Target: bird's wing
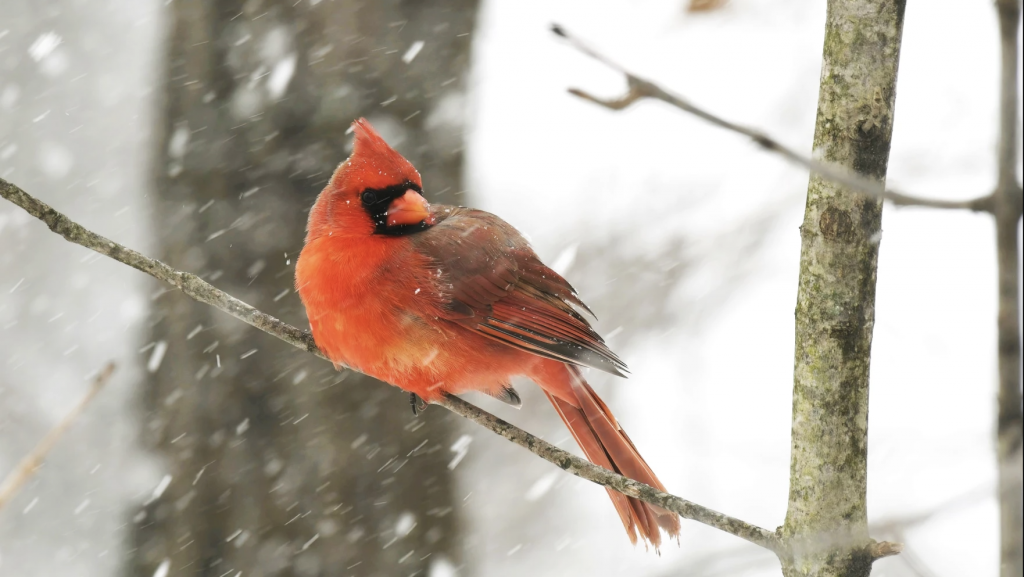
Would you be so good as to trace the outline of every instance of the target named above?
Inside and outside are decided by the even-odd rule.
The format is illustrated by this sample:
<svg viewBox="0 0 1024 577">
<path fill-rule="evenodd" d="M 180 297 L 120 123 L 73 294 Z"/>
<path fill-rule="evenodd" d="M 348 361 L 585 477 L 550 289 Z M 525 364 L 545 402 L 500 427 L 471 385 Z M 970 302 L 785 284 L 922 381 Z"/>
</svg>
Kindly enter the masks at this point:
<svg viewBox="0 0 1024 577">
<path fill-rule="evenodd" d="M 567 281 L 542 263 L 524 238 L 511 226 L 492 214 L 477 210 L 440 206 L 434 206 L 436 225 L 409 237 L 416 251 L 427 257 L 435 267 L 436 285 L 443 305 L 436 316 L 462 325 L 482 335 L 531 353 L 573 364 L 591 367 L 618 375 L 627 370 L 625 365 L 573 306 L 590 312 Z"/>
</svg>

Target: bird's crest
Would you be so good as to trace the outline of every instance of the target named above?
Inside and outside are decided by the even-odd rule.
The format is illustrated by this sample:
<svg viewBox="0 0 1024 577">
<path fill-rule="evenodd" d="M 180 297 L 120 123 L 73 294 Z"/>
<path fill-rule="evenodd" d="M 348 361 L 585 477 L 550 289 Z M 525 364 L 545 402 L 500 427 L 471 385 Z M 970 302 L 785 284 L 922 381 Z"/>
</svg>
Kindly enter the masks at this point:
<svg viewBox="0 0 1024 577">
<path fill-rule="evenodd" d="M 409 182 L 422 186 L 420 174 L 407 160 L 391 147 L 387 143 L 365 118 L 361 118 L 352 123 L 355 136 L 353 151 L 347 162 L 345 173 L 346 183 L 351 190 L 378 189 Z"/>
</svg>

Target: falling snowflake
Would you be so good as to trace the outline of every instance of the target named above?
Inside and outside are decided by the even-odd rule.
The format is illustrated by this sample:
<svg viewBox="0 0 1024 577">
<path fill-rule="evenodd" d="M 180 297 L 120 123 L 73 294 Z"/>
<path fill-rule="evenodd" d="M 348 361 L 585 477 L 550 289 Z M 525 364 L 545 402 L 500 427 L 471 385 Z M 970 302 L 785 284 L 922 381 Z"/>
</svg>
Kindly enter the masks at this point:
<svg viewBox="0 0 1024 577">
<path fill-rule="evenodd" d="M 34 61 L 39 62 L 51 54 L 62 42 L 62 38 L 54 32 L 46 32 L 38 37 L 28 49 L 28 53 Z"/>
<path fill-rule="evenodd" d="M 285 93 L 291 81 L 295 71 L 298 57 L 294 54 L 290 54 L 276 63 L 273 68 L 268 78 L 266 85 L 268 93 L 272 99 L 280 99 Z"/>
<path fill-rule="evenodd" d="M 458 439 L 450 448 L 451 452 L 455 453 L 455 455 L 449 463 L 447 467 L 450 470 L 454 470 L 465 457 L 468 453 L 468 449 L 473 439 L 468 435 L 463 434 Z"/>
<path fill-rule="evenodd" d="M 422 41 L 415 41 L 406 52 L 402 57 L 403 62 L 408 64 L 417 56 L 424 46 L 425 43 Z"/>
</svg>

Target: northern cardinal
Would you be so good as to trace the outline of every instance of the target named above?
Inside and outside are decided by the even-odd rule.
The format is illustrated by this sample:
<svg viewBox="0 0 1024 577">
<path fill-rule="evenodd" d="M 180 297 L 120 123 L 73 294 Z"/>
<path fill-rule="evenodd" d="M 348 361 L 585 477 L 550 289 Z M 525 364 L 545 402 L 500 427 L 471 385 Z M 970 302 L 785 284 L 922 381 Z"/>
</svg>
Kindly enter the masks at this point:
<svg viewBox="0 0 1024 577">
<path fill-rule="evenodd" d="M 443 393 L 482 392 L 518 407 L 520 398 L 509 382 L 513 376 L 526 376 L 541 387 L 590 462 L 660 489 L 665 489 L 607 407 L 584 379 L 579 367 L 591 367 L 621 376 L 626 367 L 574 307 L 590 312 L 567 281 L 543 264 L 518 231 L 493 214 L 468 208 L 427 204 L 418 170 L 385 142 L 364 118 L 353 123 L 355 137 L 353 153 L 336 170 L 310 211 L 305 244 L 296 265 L 296 287 L 307 312 L 315 342 L 329 359 L 411 392 L 415 411 L 417 402 L 437 400 Z M 676 538 L 681 524 L 678 515 L 608 489 L 609 494 L 632 543 L 639 537 L 658 548 L 662 539 L 659 527 Z"/>
</svg>

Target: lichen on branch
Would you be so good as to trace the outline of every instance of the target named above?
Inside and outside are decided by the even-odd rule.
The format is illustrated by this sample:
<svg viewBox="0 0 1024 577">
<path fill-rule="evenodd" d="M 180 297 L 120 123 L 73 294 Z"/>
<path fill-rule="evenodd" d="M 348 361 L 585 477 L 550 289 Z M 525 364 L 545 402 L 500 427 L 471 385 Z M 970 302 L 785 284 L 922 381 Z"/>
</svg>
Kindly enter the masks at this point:
<svg viewBox="0 0 1024 577">
<path fill-rule="evenodd" d="M 789 544 L 789 554 L 782 559 L 786 577 L 867 577 L 876 554 L 868 533 L 866 505 L 869 376 L 882 201 L 814 173 L 809 182 L 805 215 L 801 230 L 802 243 L 797 304 L 789 506 L 781 537 Z M 845 168 L 884 187 L 891 139 L 899 55 L 905 4 L 903 0 L 829 0 L 814 147 L 822 161 Z"/>
</svg>

